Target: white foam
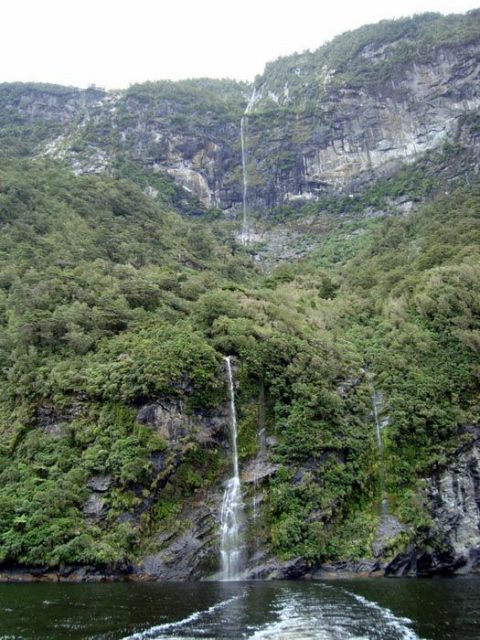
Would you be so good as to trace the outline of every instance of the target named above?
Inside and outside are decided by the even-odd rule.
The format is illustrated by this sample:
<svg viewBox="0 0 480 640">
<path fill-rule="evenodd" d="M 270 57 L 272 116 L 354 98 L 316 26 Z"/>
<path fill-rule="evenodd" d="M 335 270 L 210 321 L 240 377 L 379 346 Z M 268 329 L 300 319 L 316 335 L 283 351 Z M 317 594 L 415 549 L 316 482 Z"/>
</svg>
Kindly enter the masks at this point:
<svg viewBox="0 0 480 640">
<path fill-rule="evenodd" d="M 394 629 L 400 633 L 403 640 L 420 640 L 418 635 L 406 625 L 412 624 L 412 622 L 409 618 L 396 616 L 390 609 L 381 606 L 377 603 L 369 600 L 362 596 L 345 590 L 345 593 L 349 594 L 358 602 L 364 606 L 381 614 L 383 620 L 389 628 Z"/>
<path fill-rule="evenodd" d="M 161 637 L 163 632 L 182 627 L 198 620 L 230 604 L 243 596 L 241 595 L 237 595 L 213 605 L 207 609 L 193 612 L 192 614 L 181 620 L 162 624 L 150 628 L 142 632 L 139 632 L 129 636 L 124 637 L 122 640 L 143 640 Z"/>
<path fill-rule="evenodd" d="M 412 620 L 394 615 L 392 611 L 349 591 L 343 589 L 339 590 L 327 585 L 317 585 L 328 592 L 335 591 L 340 600 L 329 597 L 318 599 L 288 597 L 279 603 L 276 620 L 255 631 L 249 638 L 253 640 L 370 640 L 374 638 L 383 638 L 387 640 L 420 640 L 416 633 L 408 627 Z M 364 627 L 371 624 L 374 629 L 371 635 L 358 628 L 359 624 Z M 355 602 L 361 605 L 361 609 L 375 612 L 375 616 L 362 614 Z"/>
</svg>

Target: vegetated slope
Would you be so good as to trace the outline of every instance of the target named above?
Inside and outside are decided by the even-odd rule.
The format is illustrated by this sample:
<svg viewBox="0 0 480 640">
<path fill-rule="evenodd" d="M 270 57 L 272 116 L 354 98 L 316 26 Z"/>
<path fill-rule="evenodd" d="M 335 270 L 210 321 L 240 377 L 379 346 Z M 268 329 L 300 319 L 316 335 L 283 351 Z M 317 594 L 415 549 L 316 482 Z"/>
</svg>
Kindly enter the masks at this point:
<svg viewBox="0 0 480 640">
<path fill-rule="evenodd" d="M 245 279 L 252 267 L 245 258 L 233 256 L 228 236 L 193 223 L 187 224 L 178 214 L 161 208 L 129 181 L 88 176 L 76 177 L 56 164 L 4 161 L 0 167 L 1 215 L 1 302 L 2 424 L 1 559 L 32 564 L 117 560 L 134 543 L 124 530 L 129 526 L 114 517 L 137 503 L 132 487 L 151 486 L 152 455 L 163 451 L 168 443 L 152 430 L 135 423 L 131 402 L 163 394 L 173 398 L 187 393 L 193 405 L 212 406 L 223 386 L 218 374 L 219 357 L 188 319 L 194 301 L 214 284 Z M 113 473 L 113 490 L 109 502 L 116 504 L 103 528 L 82 509 L 88 494 L 86 482 L 96 472 Z"/>
<path fill-rule="evenodd" d="M 304 375 L 304 388 L 294 392 L 301 398 L 314 387 L 332 418 L 329 430 L 341 425 L 342 404 L 333 392 L 336 379 L 345 377 L 352 366 L 346 349 L 336 346 L 326 332 L 317 332 L 302 323 L 302 314 L 270 293 L 245 288 L 256 285 L 251 262 L 243 252 L 233 255 L 229 237 L 161 209 L 129 181 L 87 176 L 75 177 L 56 165 L 5 162 L 1 168 L 2 216 L 1 280 L 3 337 L 1 354 L 4 394 L 1 406 L 2 428 L 1 555 L 4 564 L 55 565 L 66 563 L 109 565 L 134 561 L 148 550 L 147 542 L 168 525 L 179 534 L 184 525 L 173 518 L 191 496 L 221 479 L 228 463 L 222 453 L 227 433 L 225 412 L 214 419 L 226 397 L 220 358 L 226 353 L 237 354 L 244 373 L 239 372 L 246 417 L 240 443 L 243 458 L 256 452 L 256 427 L 251 401 L 259 379 L 265 382 L 268 402 L 285 402 Z M 160 406 L 171 414 L 175 406 L 180 425 L 151 424 L 148 414 Z M 368 449 L 368 437 L 353 435 L 343 446 Z M 212 505 L 212 517 L 216 527 L 218 505 Z M 357 489 L 346 484 L 346 496 Z"/>
<path fill-rule="evenodd" d="M 245 87 L 221 82 L 224 106 L 219 105 L 215 81 L 140 85 L 114 98 L 96 90 L 86 93 L 47 88 L 39 108 L 37 86 L 16 94 L 16 85 L 1 89 L 17 95 L 20 121 L 2 111 L 5 157 L 0 164 L 0 355 L 3 396 L 0 402 L 0 561 L 4 567 L 77 565 L 164 578 L 186 578 L 212 574 L 218 567 L 218 521 L 223 481 L 229 472 L 227 395 L 222 357 L 233 355 L 239 423 L 239 449 L 247 516 L 246 535 L 252 575 L 295 575 L 322 562 L 369 560 L 392 571 L 450 571 L 478 564 L 478 455 L 479 243 L 478 118 L 473 110 L 455 115 L 455 129 L 445 131 L 445 144 L 386 177 L 373 173 L 355 193 L 323 193 L 318 201 L 286 203 L 268 214 L 273 233 L 279 219 L 300 227 L 311 252 L 301 260 L 284 262 L 266 274 L 250 258 L 256 250 L 236 245 L 231 224 L 204 201 L 203 205 L 161 171 L 160 154 L 176 139 L 178 169 L 186 156 L 204 162 L 204 141 L 211 141 L 214 172 L 223 153 L 218 132 L 233 140 L 234 123 L 245 107 Z M 477 13 L 471 19 L 428 17 L 355 31 L 350 63 L 373 39 L 375 52 L 404 32 L 407 44 L 421 32 L 420 43 L 439 24 L 451 47 L 470 50 Z M 38 150 L 48 144 L 51 109 L 52 125 L 65 118 L 65 137 L 55 128 L 56 153 L 64 162 L 38 159 Z M 375 84 L 359 61 L 344 82 Z M 252 112 L 252 132 L 265 110 L 265 93 Z M 92 147 L 108 149 L 108 162 L 92 163 Z M 73 152 L 83 168 L 102 175 L 71 173 Z M 199 90 L 203 98 L 195 120 L 189 119 Z M 80 126 L 76 123 L 79 95 L 85 107 Z M 334 52 L 346 38 L 329 44 L 321 56 Z M 419 51 L 407 47 L 406 69 Z M 265 140 L 276 125 L 266 118 Z M 168 123 L 168 134 L 163 142 L 156 135 Z M 147 157 L 158 165 L 153 174 L 144 162 Z M 110 128 L 111 119 L 123 123 L 121 129 Z M 140 119 L 142 136 L 133 136 Z M 75 150 L 68 135 L 77 135 Z"/>
<path fill-rule="evenodd" d="M 453 453 L 472 440 L 465 425 L 474 424 L 478 407 L 478 190 L 464 186 L 407 217 L 393 216 L 369 221 L 345 222 L 308 261 L 281 266 L 266 278 L 252 269 L 249 258 L 222 233 L 162 210 L 129 182 L 88 176 L 74 177 L 57 166 L 5 163 L 2 168 L 2 369 L 3 373 L 2 432 L 1 546 L 3 563 L 57 566 L 62 563 L 125 567 L 149 553 L 162 557 L 166 534 L 175 539 L 196 523 L 198 500 L 208 505 L 209 537 L 198 573 L 215 570 L 219 483 L 229 468 L 223 450 L 227 434 L 226 393 L 221 366 L 222 354 L 236 355 L 241 463 L 246 469 L 258 450 L 258 412 L 260 406 L 269 436 L 270 472 L 262 479 L 262 515 L 249 529 L 250 542 L 283 559 L 302 556 L 311 562 L 372 556 L 370 545 L 380 520 L 379 501 L 387 494 L 391 510 L 408 528 L 381 553 L 388 559 L 410 540 L 432 547 L 446 544 L 436 526 L 422 479 L 447 467 Z M 384 459 L 377 453 L 371 402 L 372 384 L 385 395 Z M 147 414 L 163 405 L 181 423 L 172 430 L 165 413 L 150 420 Z M 190 524 L 179 517 L 187 504 Z M 348 224 L 363 232 L 348 233 Z"/>
</svg>

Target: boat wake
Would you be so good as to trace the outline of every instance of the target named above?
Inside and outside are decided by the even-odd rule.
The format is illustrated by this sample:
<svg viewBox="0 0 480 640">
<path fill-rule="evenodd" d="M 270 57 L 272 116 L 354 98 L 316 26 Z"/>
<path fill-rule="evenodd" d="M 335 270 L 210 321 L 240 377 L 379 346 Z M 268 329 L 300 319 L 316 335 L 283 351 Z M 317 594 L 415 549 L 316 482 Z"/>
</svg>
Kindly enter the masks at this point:
<svg viewBox="0 0 480 640">
<path fill-rule="evenodd" d="M 177 621 L 161 624 L 150 628 L 144 631 L 140 632 L 125 637 L 121 640 L 145 640 L 166 637 L 172 637 L 172 632 L 178 631 L 183 628 L 190 626 L 194 623 L 205 619 L 231 604 L 235 601 L 243 597 L 242 595 L 236 595 L 215 604 L 204 610 L 196 611 L 187 617 Z M 178 637 L 185 638 L 189 636 L 182 635 Z M 190 629 L 190 633 L 195 633 L 195 630 Z"/>
<path fill-rule="evenodd" d="M 247 585 L 241 593 L 212 605 L 206 609 L 195 612 L 181 620 L 162 624 L 130 636 L 123 640 L 143 640 L 167 637 L 181 639 L 201 638 L 205 640 L 233 638 L 254 640 L 421 640 L 411 627 L 412 621 L 407 618 L 396 616 L 391 610 L 339 586 L 316 584 L 300 592 L 282 584 L 277 593 L 268 603 L 264 611 L 255 610 L 255 621 L 248 612 L 256 600 L 255 592 Z"/>
<path fill-rule="evenodd" d="M 406 618 L 397 617 L 392 611 L 349 591 L 322 584 L 318 586 L 325 592 L 325 596 L 315 597 L 310 594 L 306 597 L 288 596 L 278 603 L 278 619 L 259 629 L 249 637 L 253 640 L 307 640 L 311 639 L 324 640 L 421 640 L 409 626 L 413 622 Z"/>
</svg>

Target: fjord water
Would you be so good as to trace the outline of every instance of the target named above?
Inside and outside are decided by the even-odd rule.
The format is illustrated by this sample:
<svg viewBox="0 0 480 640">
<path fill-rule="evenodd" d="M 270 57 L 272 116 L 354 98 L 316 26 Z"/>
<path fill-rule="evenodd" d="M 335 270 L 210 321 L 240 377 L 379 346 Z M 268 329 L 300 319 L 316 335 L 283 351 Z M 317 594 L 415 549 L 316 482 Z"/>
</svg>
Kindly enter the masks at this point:
<svg viewBox="0 0 480 640">
<path fill-rule="evenodd" d="M 480 577 L 466 577 L 425 580 L 379 579 L 336 580 L 331 582 L 247 582 L 66 584 L 0 584 L 0 636 L 2 640 L 32 639 L 47 640 L 84 639 L 99 640 L 173 638 L 209 638 L 267 640 L 298 640 L 316 638 L 323 640 L 414 640 L 418 638 L 432 640 L 472 640 L 480 638 Z"/>
</svg>

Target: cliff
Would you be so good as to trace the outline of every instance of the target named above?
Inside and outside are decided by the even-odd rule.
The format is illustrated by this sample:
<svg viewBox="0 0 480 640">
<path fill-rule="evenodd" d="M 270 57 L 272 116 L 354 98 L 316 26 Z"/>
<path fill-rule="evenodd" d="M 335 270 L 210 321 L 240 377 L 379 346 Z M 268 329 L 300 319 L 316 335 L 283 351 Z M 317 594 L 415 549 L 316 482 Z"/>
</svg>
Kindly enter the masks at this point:
<svg viewBox="0 0 480 640">
<path fill-rule="evenodd" d="M 200 80 L 138 84 L 125 91 L 107 92 L 93 88 L 84 91 L 45 85 L 3 85 L 0 89 L 0 121 L 3 147 L 20 154 L 31 153 L 67 160 L 76 172 L 140 173 L 153 190 L 155 173 L 162 172 L 172 177 L 186 192 L 196 197 L 204 206 L 239 212 L 242 201 L 242 165 L 240 143 L 240 118 L 248 110 L 246 134 L 248 205 L 254 212 L 264 212 L 281 205 L 322 200 L 324 195 L 355 194 L 382 176 L 391 175 L 404 164 L 416 161 L 425 153 L 461 136 L 465 117 L 479 112 L 479 13 L 474 11 L 464 16 L 443 17 L 435 14 L 373 25 L 339 36 L 316 51 L 292 55 L 269 64 L 252 86 L 231 81 Z"/>
<path fill-rule="evenodd" d="M 0 575 L 62 579 L 196 579 L 219 574 L 221 502 L 232 466 L 225 356 L 231 356 L 238 421 L 238 454 L 245 516 L 242 528 L 246 577 L 291 577 L 338 572 L 427 575 L 478 570 L 480 554 L 479 521 L 478 421 L 480 134 L 478 72 L 480 13 L 461 16 L 429 15 L 368 26 L 338 37 L 321 48 L 273 61 L 252 85 L 222 79 L 147 83 L 112 92 L 20 83 L 0 86 L 0 498 Z M 237 242 L 246 182 L 247 212 L 258 228 L 246 244 Z M 243 173 L 240 125 L 243 116 L 245 137 Z"/>
</svg>

